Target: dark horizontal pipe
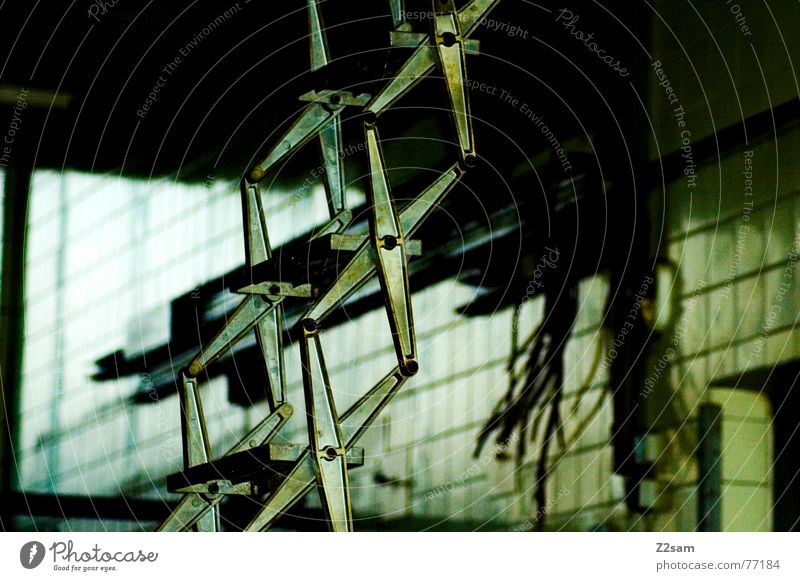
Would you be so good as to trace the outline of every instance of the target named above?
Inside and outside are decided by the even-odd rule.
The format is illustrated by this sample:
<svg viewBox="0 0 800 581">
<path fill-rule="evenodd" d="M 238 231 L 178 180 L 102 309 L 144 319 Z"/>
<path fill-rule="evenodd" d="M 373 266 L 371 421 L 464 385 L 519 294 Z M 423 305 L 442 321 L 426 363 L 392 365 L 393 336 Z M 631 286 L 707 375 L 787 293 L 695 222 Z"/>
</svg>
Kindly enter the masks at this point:
<svg viewBox="0 0 800 581">
<path fill-rule="evenodd" d="M 800 119 L 800 99 L 795 98 L 786 102 L 752 115 L 709 136 L 693 144 L 693 155 L 698 163 L 715 159 L 717 156 L 749 144 L 761 137 L 779 132 L 786 126 Z M 651 163 L 653 168 L 650 174 L 653 180 L 653 185 L 659 185 L 661 178 L 668 182 L 681 176 L 685 167 L 685 161 L 682 157 L 682 152 L 679 150 Z M 663 177 L 660 171 L 663 166 Z"/>
<path fill-rule="evenodd" d="M 89 519 L 101 521 L 128 521 L 141 523 L 143 531 L 156 528 L 151 524 L 163 521 L 177 505 L 171 501 L 136 498 L 121 496 L 83 496 L 16 492 L 8 498 L 13 513 L 17 516 L 69 519 Z M 279 528 L 288 530 L 319 531 L 325 530 L 325 519 L 321 510 L 299 505 L 283 516 L 277 524 Z M 227 497 L 222 504 L 222 516 L 223 530 L 240 530 L 254 515 L 259 505 L 251 499 Z"/>
<path fill-rule="evenodd" d="M 85 496 L 16 492 L 9 497 L 10 506 L 17 516 L 50 517 L 65 519 L 76 519 L 80 518 L 106 520 L 145 521 L 158 522 L 167 517 L 175 506 L 174 502 L 118 496 Z"/>
</svg>

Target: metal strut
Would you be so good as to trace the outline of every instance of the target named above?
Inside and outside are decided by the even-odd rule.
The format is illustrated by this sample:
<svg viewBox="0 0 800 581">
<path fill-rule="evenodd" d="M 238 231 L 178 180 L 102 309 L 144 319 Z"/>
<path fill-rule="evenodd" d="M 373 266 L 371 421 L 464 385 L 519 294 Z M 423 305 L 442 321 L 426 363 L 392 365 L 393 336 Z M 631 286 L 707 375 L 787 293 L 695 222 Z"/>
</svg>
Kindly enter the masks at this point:
<svg viewBox="0 0 800 581">
<path fill-rule="evenodd" d="M 433 71 L 438 65 L 446 84 L 462 159 L 467 167 L 472 167 L 477 163 L 468 95 L 465 87 L 467 79 L 465 53 L 476 54 L 480 48 L 469 38 L 482 21 L 501 0 L 474 0 L 460 10 L 456 10 L 453 0 L 433 0 L 433 31 L 429 35 L 399 31 L 393 33 L 393 45 L 414 48 L 413 53 L 391 80 L 366 106 L 366 111 L 378 116 L 393 105 Z"/>
<path fill-rule="evenodd" d="M 226 479 L 214 478 L 216 479 L 195 483 L 176 490 L 185 494 L 170 516 L 159 526 L 158 531 L 175 532 L 188 530 L 218 504 L 225 494 L 251 494 L 253 491 L 251 482 L 234 483 Z M 289 404 L 282 404 L 227 452 L 223 457 L 230 457 L 270 443 L 275 436 L 292 415 L 293 409 Z M 209 463 L 209 458 L 193 466 L 197 467 Z M 199 419 L 205 434 L 204 419 L 200 414 Z M 199 402 L 199 393 L 196 398 Z"/>
<path fill-rule="evenodd" d="M 272 303 L 272 308 L 256 324 L 255 329 L 258 345 L 262 354 L 268 385 L 268 395 L 270 409 L 274 410 L 285 401 L 285 377 L 283 347 L 282 312 L 281 297 L 273 292 L 271 284 L 265 294 L 267 300 Z M 271 259 L 273 254 L 269 239 L 262 199 L 258 185 L 243 179 L 241 184 L 243 215 L 245 230 L 245 245 L 246 267 L 250 269 Z"/>
<path fill-rule="evenodd" d="M 418 370 L 408 274 L 406 251 L 406 238 L 392 197 L 376 125 L 367 123 L 365 127 L 370 176 L 370 201 L 372 209 L 371 224 L 371 240 L 376 258 L 377 271 L 384 297 L 391 330 L 400 367 L 406 375 L 415 375 Z"/>
<path fill-rule="evenodd" d="M 317 486 L 325 513 L 333 531 L 351 531 L 353 526 L 350 500 L 348 475 L 346 461 L 346 444 L 342 434 L 339 420 L 316 326 L 312 321 L 305 321 L 304 326 L 304 336 L 301 346 L 301 362 L 307 414 L 310 452 L 316 475 Z"/>
</svg>

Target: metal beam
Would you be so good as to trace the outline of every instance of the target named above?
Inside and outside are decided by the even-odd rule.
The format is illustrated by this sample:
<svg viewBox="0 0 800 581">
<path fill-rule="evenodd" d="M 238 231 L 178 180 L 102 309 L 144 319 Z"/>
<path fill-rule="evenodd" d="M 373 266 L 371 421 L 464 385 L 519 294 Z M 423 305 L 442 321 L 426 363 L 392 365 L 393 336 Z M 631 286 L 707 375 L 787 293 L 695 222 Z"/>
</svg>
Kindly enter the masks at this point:
<svg viewBox="0 0 800 581">
<path fill-rule="evenodd" d="M 7 531 L 13 529 L 11 493 L 18 487 L 18 472 L 14 446 L 18 433 L 19 410 L 21 390 L 24 335 L 24 310 L 26 235 L 32 168 L 18 162 L 6 169 L 3 195 L 2 278 L 0 285 L 0 530 Z"/>
<path fill-rule="evenodd" d="M 698 481 L 698 530 L 702 532 L 720 532 L 722 525 L 721 521 L 722 479 L 721 437 L 722 409 L 719 405 L 707 403 L 700 406 L 698 420 L 698 434 L 699 438 L 698 453 L 699 474 Z"/>
</svg>

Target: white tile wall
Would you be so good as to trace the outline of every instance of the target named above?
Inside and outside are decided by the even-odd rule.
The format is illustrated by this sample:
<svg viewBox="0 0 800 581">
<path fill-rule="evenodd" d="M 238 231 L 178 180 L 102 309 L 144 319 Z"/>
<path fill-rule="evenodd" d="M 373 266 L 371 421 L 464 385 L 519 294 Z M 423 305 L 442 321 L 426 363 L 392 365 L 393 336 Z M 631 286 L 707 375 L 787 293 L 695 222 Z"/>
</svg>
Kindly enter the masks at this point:
<svg viewBox="0 0 800 581">
<path fill-rule="evenodd" d="M 34 180 L 30 236 L 27 335 L 21 459 L 23 488 L 81 494 L 112 494 L 120 490 L 146 495 L 163 495 L 164 476 L 178 467 L 180 460 L 178 401 L 174 397 L 146 406 L 130 407 L 125 398 L 136 388 L 137 379 L 95 385 L 87 379 L 93 360 L 127 342 L 131 320 L 202 282 L 243 262 L 239 200 L 235 185 L 218 180 L 210 187 L 38 171 Z M 661 241 L 678 270 L 677 299 L 685 311 L 701 281 L 705 283 L 673 362 L 648 402 L 659 442 L 656 514 L 648 522 L 626 519 L 620 506 L 624 491 L 619 478 L 611 474 L 610 402 L 600 374 L 573 415 L 574 392 L 588 377 L 599 336 L 595 331 L 603 317 L 608 281 L 601 275 L 581 283 L 578 323 L 566 357 L 567 396 L 564 403 L 567 436 L 574 434 L 598 399 L 606 401 L 549 478 L 548 497 L 553 503 L 546 526 L 574 530 L 639 527 L 689 531 L 696 526 L 694 415 L 713 378 L 796 357 L 800 338 L 794 328 L 800 300 L 800 284 L 795 284 L 767 337 L 758 340 L 775 298 L 799 222 L 800 130 L 791 127 L 776 138 L 752 141 L 757 194 L 737 268 L 732 268 L 743 207 L 742 178 L 743 150 L 728 152 L 699 168 L 698 187 L 689 197 L 682 178 L 652 196 L 666 208 L 667 239 Z M 508 386 L 503 364 L 510 350 L 511 312 L 471 320 L 457 316 L 452 308 L 470 300 L 472 288 L 446 281 L 413 297 L 422 369 L 364 438 L 368 465 L 352 474 L 357 515 L 460 521 L 467 527 L 486 522 L 509 529 L 532 520 L 536 445 L 520 463 L 472 454 L 477 430 Z M 661 60 L 687 112 L 694 141 L 768 106 L 750 46 L 737 42 L 730 15 L 713 3 L 685 4 L 658 1 L 654 57 Z M 340 411 L 346 408 L 394 365 L 385 314 L 378 310 L 324 334 L 323 340 Z M 758 35 L 758 60 L 768 80 L 786 76 L 785 42 L 797 44 L 800 18 L 791 0 L 774 0 L 768 8 L 749 7 L 752 28 L 769 29 L 773 13 L 794 14 L 780 28 L 793 38 Z M 266 406 L 247 411 L 229 406 L 223 379 L 202 387 L 211 435 L 221 450 L 260 419 Z M 270 193 L 271 240 L 278 245 L 324 217 L 325 205 L 319 188 L 296 204 L 288 193 Z M 728 477 L 724 510 L 731 528 L 770 527 L 740 515 L 768 511 L 769 496 L 746 485 L 763 466 L 761 457 Z M 650 106 L 662 155 L 677 149 L 680 136 L 656 86 Z M 67 188 L 66 288 L 54 291 L 60 187 Z M 296 347 L 287 348 L 291 403 L 303 410 Z M 747 448 L 760 430 L 743 421 L 741 429 L 725 440 Z M 524 309 L 520 329 L 532 329 L 542 313 L 542 301 L 531 301 Z M 128 524 L 77 521 L 52 525 L 76 529 L 137 528 Z M 773 104 L 794 96 L 792 84 L 769 82 Z M 302 440 L 305 428 L 303 413 L 296 413 L 286 432 Z M 409 482 L 397 487 L 375 485 L 375 472 Z M 64 361 L 53 360 L 58 332 L 63 337 Z M 64 374 L 64 394 L 54 395 L 57 374 Z M 56 292 L 63 292 L 64 313 L 56 314 Z M 48 473 L 47 457 L 59 457 L 55 474 Z M 703 17 L 686 18 L 687 9 Z"/>
</svg>

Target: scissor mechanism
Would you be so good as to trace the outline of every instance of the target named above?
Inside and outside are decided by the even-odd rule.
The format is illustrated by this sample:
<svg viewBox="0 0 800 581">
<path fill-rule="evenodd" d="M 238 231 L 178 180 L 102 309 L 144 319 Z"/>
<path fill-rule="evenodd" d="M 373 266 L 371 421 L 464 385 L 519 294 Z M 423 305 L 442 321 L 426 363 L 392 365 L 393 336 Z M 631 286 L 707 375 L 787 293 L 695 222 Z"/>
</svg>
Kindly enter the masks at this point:
<svg viewBox="0 0 800 581">
<path fill-rule="evenodd" d="M 466 80 L 466 55 L 478 53 L 479 43 L 469 37 L 500 0 L 473 0 L 458 11 L 452 0 L 434 0 L 430 30 L 419 32 L 406 20 L 403 0 L 389 0 L 394 29 L 390 34 L 391 46 L 412 51 L 405 63 L 375 95 L 355 94 L 346 90 L 319 89 L 299 96 L 306 108 L 241 181 L 247 280 L 237 281 L 236 288 L 243 298 L 222 329 L 194 357 L 183 372 L 180 385 L 184 458 L 183 470 L 167 478 L 168 490 L 184 495 L 170 516 L 159 526 L 159 531 L 216 531 L 220 529 L 219 503 L 227 495 L 267 496 L 262 507 L 245 530 L 264 531 L 312 489 L 317 490 L 331 531 L 353 531 L 349 469 L 364 464 L 364 451 L 355 445 L 408 379 L 419 371 L 409 279 L 409 259 L 422 253 L 422 244 L 412 236 L 477 160 Z M 441 74 L 448 97 L 460 159 L 444 171 L 409 203 L 398 210 L 390 185 L 377 124 L 381 115 L 437 68 Z M 347 410 L 339 414 L 324 359 L 322 335 L 325 319 L 340 305 L 375 277 L 379 280 L 397 360 L 396 367 Z M 249 333 L 254 332 L 264 365 L 270 414 L 225 454 L 214 460 L 206 427 L 197 377 Z M 312 235 L 304 248 L 290 256 L 273 256 L 260 187 L 264 177 L 315 138 L 319 144 L 330 221 Z M 279 445 L 272 441 L 291 416 L 294 408 L 286 402 L 282 302 L 299 298 L 311 303 L 298 325 L 306 413 L 308 420 L 308 443 Z M 361 110 L 369 173 L 370 234 L 347 234 L 353 216 L 347 205 L 341 113 L 348 107 Z M 311 71 L 327 68 L 331 60 L 319 0 L 308 0 Z M 333 281 L 313 274 L 323 270 L 336 272 Z"/>
</svg>

